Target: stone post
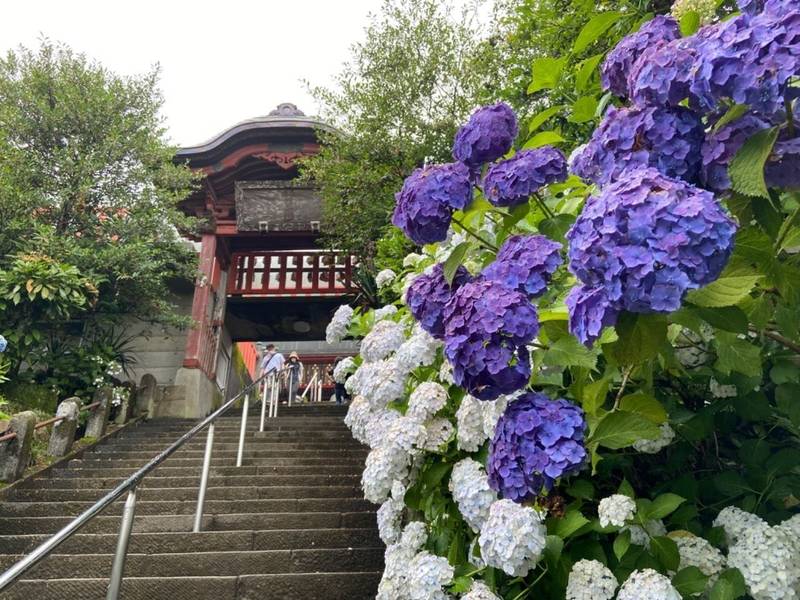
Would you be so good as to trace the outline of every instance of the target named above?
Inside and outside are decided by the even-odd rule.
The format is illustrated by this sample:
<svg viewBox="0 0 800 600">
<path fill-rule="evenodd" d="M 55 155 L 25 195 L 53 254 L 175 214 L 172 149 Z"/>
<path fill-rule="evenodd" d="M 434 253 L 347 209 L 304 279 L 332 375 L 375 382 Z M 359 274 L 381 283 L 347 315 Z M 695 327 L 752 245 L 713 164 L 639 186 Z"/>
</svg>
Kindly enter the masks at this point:
<svg viewBox="0 0 800 600">
<path fill-rule="evenodd" d="M 136 397 L 135 414 L 139 415 L 146 414 L 149 419 L 155 417 L 155 407 L 157 400 L 158 390 L 156 378 L 150 374 L 145 374 L 141 379 L 140 385 L 136 392 Z"/>
<path fill-rule="evenodd" d="M 99 401 L 100 405 L 90 412 L 85 431 L 85 437 L 99 438 L 103 436 L 106 430 L 110 411 L 113 392 L 113 387 L 107 386 L 99 389 L 94 393 L 93 403 Z"/>
<path fill-rule="evenodd" d="M 56 417 L 63 417 L 65 419 L 54 425 L 52 429 L 47 452 L 49 456 L 58 457 L 65 456 L 70 450 L 74 441 L 76 431 L 78 422 L 79 408 L 79 398 L 70 398 L 63 401 L 58 407 L 56 413 Z"/>
<path fill-rule="evenodd" d="M 123 425 L 128 421 L 132 414 L 133 405 L 136 401 L 136 389 L 134 385 L 127 382 L 121 386 L 127 391 L 127 395 L 122 400 L 115 417 L 114 422 L 118 425 Z"/>
<path fill-rule="evenodd" d="M 36 420 L 36 415 L 31 410 L 16 414 L 11 418 L 8 431 L 5 433 L 15 432 L 17 435 L 15 439 L 0 443 L 0 481 L 10 483 L 20 478 L 29 464 Z"/>
</svg>

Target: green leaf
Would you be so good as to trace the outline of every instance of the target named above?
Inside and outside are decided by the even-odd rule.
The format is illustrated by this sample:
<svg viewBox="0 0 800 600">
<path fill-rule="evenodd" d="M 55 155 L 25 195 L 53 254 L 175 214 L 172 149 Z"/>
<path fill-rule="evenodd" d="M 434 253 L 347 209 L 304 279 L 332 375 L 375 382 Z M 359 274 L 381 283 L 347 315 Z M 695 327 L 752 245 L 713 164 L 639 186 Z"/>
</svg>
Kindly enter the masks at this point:
<svg viewBox="0 0 800 600">
<path fill-rule="evenodd" d="M 694 11 L 688 11 L 680 18 L 680 29 L 683 36 L 686 37 L 693 35 L 699 28 L 700 24 L 700 16 L 698 12 Z"/>
<path fill-rule="evenodd" d="M 664 518 L 673 512 L 682 504 L 686 501 L 685 498 L 673 493 L 664 493 L 655 498 L 652 503 L 648 517 L 650 519 L 662 519 Z"/>
<path fill-rule="evenodd" d="M 672 584 L 682 596 L 689 596 L 702 593 L 705 590 L 708 578 L 698 567 L 691 566 L 682 569 L 673 577 Z"/>
<path fill-rule="evenodd" d="M 545 219 L 540 222 L 537 227 L 540 232 L 551 239 L 555 240 L 562 239 L 577 218 L 573 215 L 565 214 L 558 214 L 551 218 Z"/>
<path fill-rule="evenodd" d="M 628 550 L 630 546 L 631 535 L 630 530 L 625 530 L 616 537 L 613 543 L 613 550 L 614 554 L 618 560 L 621 560 Z"/>
<path fill-rule="evenodd" d="M 740 339 L 736 334 L 717 330 L 715 338 L 715 345 L 717 353 L 716 369 L 727 375 L 734 371 L 753 377 L 761 375 L 762 371 L 762 363 L 760 355 L 760 349 L 746 340 Z"/>
<path fill-rule="evenodd" d="M 750 487 L 742 476 L 738 473 L 734 471 L 725 471 L 716 475 L 713 479 L 714 486 L 722 493 L 732 499 L 750 491 Z"/>
<path fill-rule="evenodd" d="M 452 465 L 447 463 L 436 463 L 426 470 L 422 476 L 422 482 L 428 489 L 436 487 L 441 481 L 450 471 L 452 469 Z"/>
<path fill-rule="evenodd" d="M 749 109 L 748 105 L 742 104 L 733 104 L 726 112 L 714 125 L 713 129 L 714 133 L 726 125 L 738 119 L 746 114 Z"/>
<path fill-rule="evenodd" d="M 453 584 L 449 588 L 450 592 L 457 594 L 462 594 L 468 592 L 472 586 L 473 581 L 470 577 L 462 576 L 458 576 L 453 579 Z"/>
<path fill-rule="evenodd" d="M 703 307 L 717 307 L 732 306 L 736 304 L 748 295 L 755 285 L 762 277 L 761 275 L 745 274 L 731 274 L 727 276 L 723 273 L 720 278 L 701 289 L 692 291 L 687 294 L 687 301 L 695 305 Z"/>
<path fill-rule="evenodd" d="M 566 57 L 559 58 L 547 57 L 542 57 L 534 60 L 532 65 L 533 75 L 533 79 L 527 90 L 528 95 L 529 94 L 545 89 L 550 89 L 556 86 L 560 78 L 561 73 L 566 62 Z"/>
<path fill-rule="evenodd" d="M 532 117 L 528 124 L 528 133 L 531 134 L 544 124 L 549 119 L 566 107 L 563 105 L 557 105 L 544 110 L 538 113 Z"/>
<path fill-rule="evenodd" d="M 764 198 L 769 197 L 764 177 L 764 168 L 778 135 L 779 127 L 772 127 L 758 132 L 749 138 L 738 151 L 731 161 L 728 170 L 733 189 L 738 192 L 750 196 L 756 196 Z"/>
<path fill-rule="evenodd" d="M 658 425 L 664 423 L 667 419 L 667 413 L 662 404 L 653 397 L 642 392 L 640 392 L 624 396 L 620 402 L 619 408 L 625 411 L 638 414 Z"/>
<path fill-rule="evenodd" d="M 632 499 L 635 499 L 635 491 L 630 483 L 627 479 L 623 479 L 617 491 L 618 494 L 624 495 Z"/>
<path fill-rule="evenodd" d="M 577 91 L 581 92 L 585 90 L 589 81 L 594 73 L 595 73 L 599 64 L 606 54 L 600 53 L 584 60 L 580 63 L 575 76 L 575 86 Z"/>
<path fill-rule="evenodd" d="M 572 112 L 568 119 L 570 122 L 579 123 L 584 123 L 594 119 L 599 100 L 594 96 L 582 96 L 576 100 L 572 107 Z"/>
<path fill-rule="evenodd" d="M 618 449 L 626 447 L 641 439 L 655 439 L 660 433 L 659 427 L 651 421 L 637 414 L 617 410 L 607 414 L 601 419 L 591 437 L 590 441 L 611 449 Z"/>
<path fill-rule="evenodd" d="M 609 12 L 599 14 L 594 17 L 582 28 L 575 41 L 573 47 L 573 53 L 577 54 L 581 52 L 594 42 L 622 17 L 624 13 L 616 12 Z"/>
<path fill-rule="evenodd" d="M 589 369 L 594 369 L 597 361 L 597 353 L 590 350 L 583 346 L 574 336 L 568 335 L 559 339 L 554 343 L 545 351 L 543 359 L 544 364 L 551 366 L 572 366 L 583 367 Z"/>
<path fill-rule="evenodd" d="M 560 537 L 556 535 L 546 535 L 546 543 L 544 551 L 544 555 L 545 559 L 550 566 L 556 565 L 560 559 L 564 546 L 564 540 Z"/>
<path fill-rule="evenodd" d="M 650 550 L 653 555 L 667 570 L 674 571 L 678 569 L 680 562 L 680 557 L 677 545 L 675 541 L 665 536 L 658 536 L 652 538 L 650 542 Z"/>
<path fill-rule="evenodd" d="M 609 389 L 610 381 L 609 377 L 603 377 L 602 379 L 595 381 L 584 386 L 581 396 L 582 406 L 586 413 L 592 415 L 596 415 L 599 408 L 603 406 Z"/>
<path fill-rule="evenodd" d="M 717 581 L 710 591 L 709 600 L 734 600 L 743 596 L 747 593 L 746 587 L 744 579 L 738 569 L 732 568 L 726 570 L 719 574 Z"/>
<path fill-rule="evenodd" d="M 702 307 L 689 307 L 705 321 L 716 328 L 735 333 L 746 333 L 748 329 L 748 318 L 742 309 L 737 306 L 721 307 L 712 308 Z"/>
<path fill-rule="evenodd" d="M 594 487 L 590 481 L 583 479 L 580 479 L 573 481 L 566 491 L 572 498 L 587 499 L 592 499 L 594 496 Z"/>
<path fill-rule="evenodd" d="M 538 133 L 532 137 L 523 145 L 523 149 L 534 149 L 545 145 L 556 144 L 565 141 L 561 135 L 554 131 L 544 131 Z"/>
<path fill-rule="evenodd" d="M 443 267 L 443 275 L 448 285 L 452 284 L 456 272 L 458 268 L 462 263 L 469 246 L 469 242 L 462 242 L 454 248 L 448 257 Z"/>
<path fill-rule="evenodd" d="M 563 539 L 565 539 L 573 534 L 591 521 L 584 517 L 578 509 L 573 508 L 567 511 L 563 518 L 554 518 L 549 521 L 550 525 L 551 533 Z"/>
<path fill-rule="evenodd" d="M 656 356 L 659 349 L 666 339 L 667 329 L 666 319 L 663 315 L 653 314 L 639 314 L 624 312 L 620 315 L 615 328 L 620 339 L 610 347 L 611 353 L 618 362 L 623 365 L 638 365 Z"/>
</svg>

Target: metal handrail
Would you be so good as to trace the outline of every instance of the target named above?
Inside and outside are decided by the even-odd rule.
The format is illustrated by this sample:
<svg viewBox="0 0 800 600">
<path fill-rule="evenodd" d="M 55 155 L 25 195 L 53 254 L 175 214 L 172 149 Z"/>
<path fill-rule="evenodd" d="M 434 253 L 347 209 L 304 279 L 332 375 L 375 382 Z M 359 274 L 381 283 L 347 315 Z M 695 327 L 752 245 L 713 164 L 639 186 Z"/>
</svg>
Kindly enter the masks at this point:
<svg viewBox="0 0 800 600">
<path fill-rule="evenodd" d="M 250 393 L 260 382 L 269 380 L 273 382 L 270 400 L 275 402 L 274 412 L 277 417 L 277 395 L 274 391 L 276 379 L 274 372 L 263 374 L 165 449 L 46 541 L 0 575 L 0 592 L 5 590 L 84 526 L 88 522 L 128 491 L 128 495 L 123 511 L 120 531 L 107 592 L 106 600 L 117 600 L 121 586 L 125 560 L 134 517 L 137 487 L 146 476 L 207 426 L 209 426 L 193 530 L 199 533 L 201 524 L 213 443 L 214 427 L 216 419 L 225 413 L 244 395 L 242 422 L 237 459 L 237 467 L 241 466 Z M 261 432 L 264 426 L 264 413 L 262 409 Z M 268 384 L 261 402 L 266 401 Z"/>
</svg>

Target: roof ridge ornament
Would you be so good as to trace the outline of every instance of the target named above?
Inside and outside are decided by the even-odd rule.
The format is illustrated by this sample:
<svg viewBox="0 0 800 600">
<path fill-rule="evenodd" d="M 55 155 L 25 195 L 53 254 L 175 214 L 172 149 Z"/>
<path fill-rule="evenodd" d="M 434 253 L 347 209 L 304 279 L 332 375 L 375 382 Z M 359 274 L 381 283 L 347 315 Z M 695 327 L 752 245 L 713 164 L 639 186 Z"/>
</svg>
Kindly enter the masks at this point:
<svg viewBox="0 0 800 600">
<path fill-rule="evenodd" d="M 299 116 L 305 116 L 304 112 L 298 109 L 296 105 L 292 103 L 282 103 L 277 106 L 277 108 L 269 112 L 268 116 L 294 117 Z"/>
</svg>

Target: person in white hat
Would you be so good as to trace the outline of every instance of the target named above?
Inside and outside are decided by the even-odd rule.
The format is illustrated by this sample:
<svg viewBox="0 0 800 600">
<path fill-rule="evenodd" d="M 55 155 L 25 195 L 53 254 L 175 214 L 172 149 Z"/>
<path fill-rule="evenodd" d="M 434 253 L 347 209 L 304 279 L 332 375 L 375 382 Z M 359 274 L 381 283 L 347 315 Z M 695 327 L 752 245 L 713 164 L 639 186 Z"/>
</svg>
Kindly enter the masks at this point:
<svg viewBox="0 0 800 600">
<path fill-rule="evenodd" d="M 299 387 L 303 377 L 304 368 L 297 352 L 293 351 L 289 356 L 289 358 L 284 368 L 287 385 L 289 404 L 293 404 L 296 400 Z"/>
</svg>

